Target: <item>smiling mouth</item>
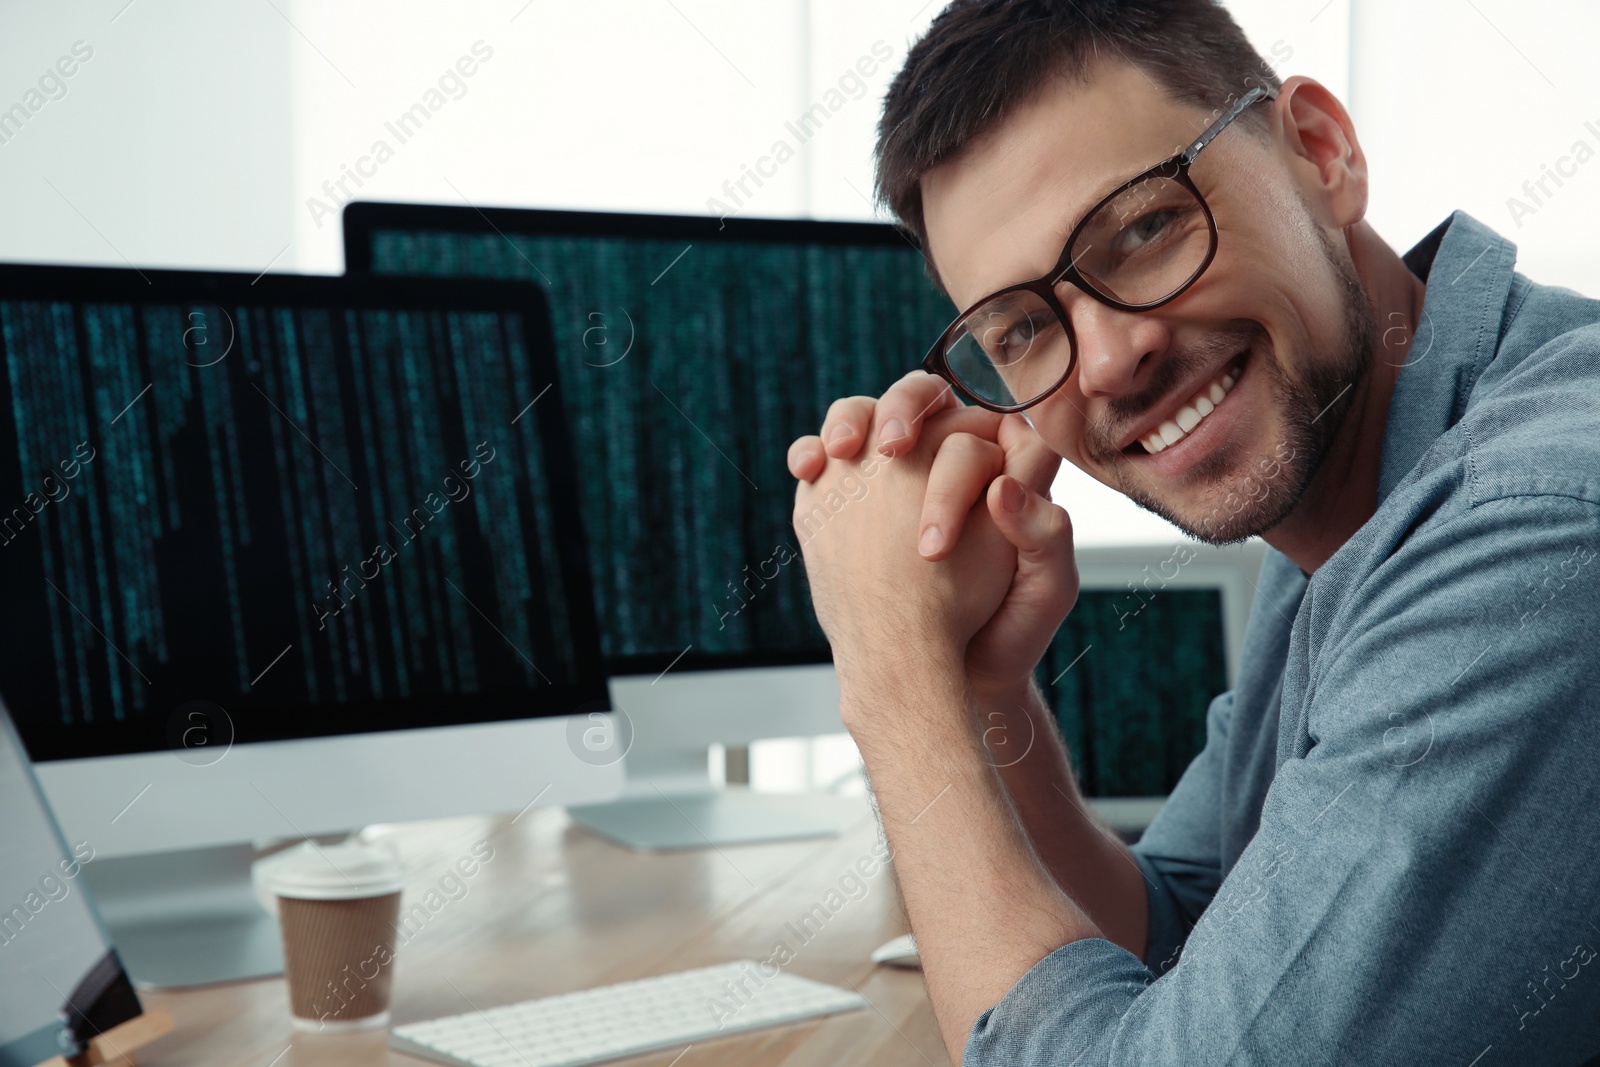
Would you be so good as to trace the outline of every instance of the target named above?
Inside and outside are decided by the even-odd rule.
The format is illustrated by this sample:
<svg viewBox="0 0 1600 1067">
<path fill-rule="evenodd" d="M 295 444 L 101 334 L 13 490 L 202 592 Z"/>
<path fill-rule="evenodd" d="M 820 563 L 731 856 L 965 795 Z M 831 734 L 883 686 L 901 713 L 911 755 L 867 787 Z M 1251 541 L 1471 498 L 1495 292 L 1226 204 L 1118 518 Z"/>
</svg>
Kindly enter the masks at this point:
<svg viewBox="0 0 1600 1067">
<path fill-rule="evenodd" d="M 1180 442 L 1218 408 L 1238 382 L 1249 354 L 1243 351 L 1226 365 L 1210 380 L 1203 384 L 1166 419 L 1151 431 L 1122 450 L 1128 454 L 1156 454 Z"/>
</svg>

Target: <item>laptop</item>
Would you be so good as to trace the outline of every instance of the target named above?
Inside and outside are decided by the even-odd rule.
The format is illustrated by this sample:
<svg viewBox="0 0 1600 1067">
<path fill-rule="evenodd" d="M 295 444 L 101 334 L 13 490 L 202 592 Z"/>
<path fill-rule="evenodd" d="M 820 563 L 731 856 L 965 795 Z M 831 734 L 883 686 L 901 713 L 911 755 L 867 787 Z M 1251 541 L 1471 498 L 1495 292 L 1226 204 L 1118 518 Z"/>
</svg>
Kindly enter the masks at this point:
<svg viewBox="0 0 1600 1067">
<path fill-rule="evenodd" d="M 6 828 L 0 836 L 0 982 L 6 991 L 0 998 L 0 1067 L 35 1067 L 56 1057 L 81 1055 L 94 1037 L 142 1014 L 141 1004 L 80 876 L 95 855 L 93 841 L 67 842 L 58 826 L 33 773 L 33 768 L 4 704 L 0 700 L 0 819 Z"/>
</svg>

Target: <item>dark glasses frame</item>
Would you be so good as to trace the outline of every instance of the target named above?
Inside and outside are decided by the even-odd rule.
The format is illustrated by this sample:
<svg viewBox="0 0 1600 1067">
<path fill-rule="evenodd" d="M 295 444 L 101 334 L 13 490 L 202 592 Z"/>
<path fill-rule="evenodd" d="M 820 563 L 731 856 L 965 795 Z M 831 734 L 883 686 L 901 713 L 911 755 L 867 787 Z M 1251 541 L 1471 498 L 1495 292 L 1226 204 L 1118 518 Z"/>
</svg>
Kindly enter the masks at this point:
<svg viewBox="0 0 1600 1067">
<path fill-rule="evenodd" d="M 1276 100 L 1277 89 L 1260 85 L 1245 93 L 1186 148 L 1121 184 L 1094 204 L 1081 218 L 1067 238 L 1058 262 L 1042 277 L 1004 287 L 971 304 L 949 325 L 926 355 L 921 369 L 945 379 L 957 392 L 979 406 L 1000 413 L 1017 413 L 1044 401 L 1066 382 L 1076 365 L 1077 345 L 1070 318 L 1055 294 L 1055 286 L 1067 280 L 1102 304 L 1127 312 L 1144 312 L 1163 306 L 1184 293 L 1204 273 L 1216 255 L 1218 236 L 1215 219 L 1207 202 L 1188 172 L 1197 155 L 1248 108 L 1261 100 Z M 1164 178 L 1181 184 L 1192 194 L 1200 206 L 1207 223 L 1209 244 L 1206 256 L 1194 272 L 1171 292 L 1156 300 L 1137 304 L 1128 303 L 1097 289 L 1092 281 L 1079 272 L 1075 263 L 1088 249 L 1075 256 L 1071 254 L 1082 230 L 1103 208 L 1133 187 L 1154 178 Z M 981 398 L 964 385 L 947 361 L 950 340 L 958 335 L 967 319 L 982 306 L 1003 295 L 1023 290 L 1042 298 L 1059 320 L 1069 344 L 1069 359 L 1060 379 L 1037 396 L 1021 404 L 1005 405 Z"/>
</svg>

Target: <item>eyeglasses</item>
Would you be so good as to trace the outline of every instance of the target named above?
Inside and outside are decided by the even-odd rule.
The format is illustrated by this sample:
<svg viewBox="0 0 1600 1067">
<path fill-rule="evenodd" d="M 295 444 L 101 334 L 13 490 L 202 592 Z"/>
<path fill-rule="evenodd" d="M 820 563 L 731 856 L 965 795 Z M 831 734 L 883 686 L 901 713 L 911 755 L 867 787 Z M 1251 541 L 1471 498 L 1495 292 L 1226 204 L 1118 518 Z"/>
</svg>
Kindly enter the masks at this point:
<svg viewBox="0 0 1600 1067">
<path fill-rule="evenodd" d="M 1149 311 L 1176 299 L 1201 276 L 1217 253 L 1216 219 L 1188 173 L 1197 155 L 1253 103 L 1278 96 L 1276 90 L 1259 86 L 1248 91 L 1186 148 L 1116 188 L 1090 210 L 1070 233 L 1058 263 L 1043 277 L 1003 288 L 972 305 L 948 327 L 924 359 L 923 370 L 941 377 L 974 402 L 996 412 L 1017 412 L 1035 405 L 1060 388 L 1075 366 L 1076 344 L 1070 320 L 1053 290 L 1067 280 L 1106 306 L 1129 312 Z"/>
</svg>

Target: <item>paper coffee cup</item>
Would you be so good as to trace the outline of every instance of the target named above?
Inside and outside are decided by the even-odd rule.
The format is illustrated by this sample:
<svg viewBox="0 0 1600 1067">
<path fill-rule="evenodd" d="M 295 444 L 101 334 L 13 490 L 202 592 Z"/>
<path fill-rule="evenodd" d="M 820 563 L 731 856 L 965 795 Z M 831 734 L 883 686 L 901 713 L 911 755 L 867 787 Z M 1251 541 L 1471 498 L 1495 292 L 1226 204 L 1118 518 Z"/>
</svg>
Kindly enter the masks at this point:
<svg viewBox="0 0 1600 1067">
<path fill-rule="evenodd" d="M 296 1029 L 320 1032 L 387 1027 L 395 952 L 394 940 L 403 876 L 393 847 L 352 842 L 323 847 L 307 842 L 270 858 L 262 873 L 263 886 L 276 897 L 283 944 L 292 1022 Z"/>
</svg>

